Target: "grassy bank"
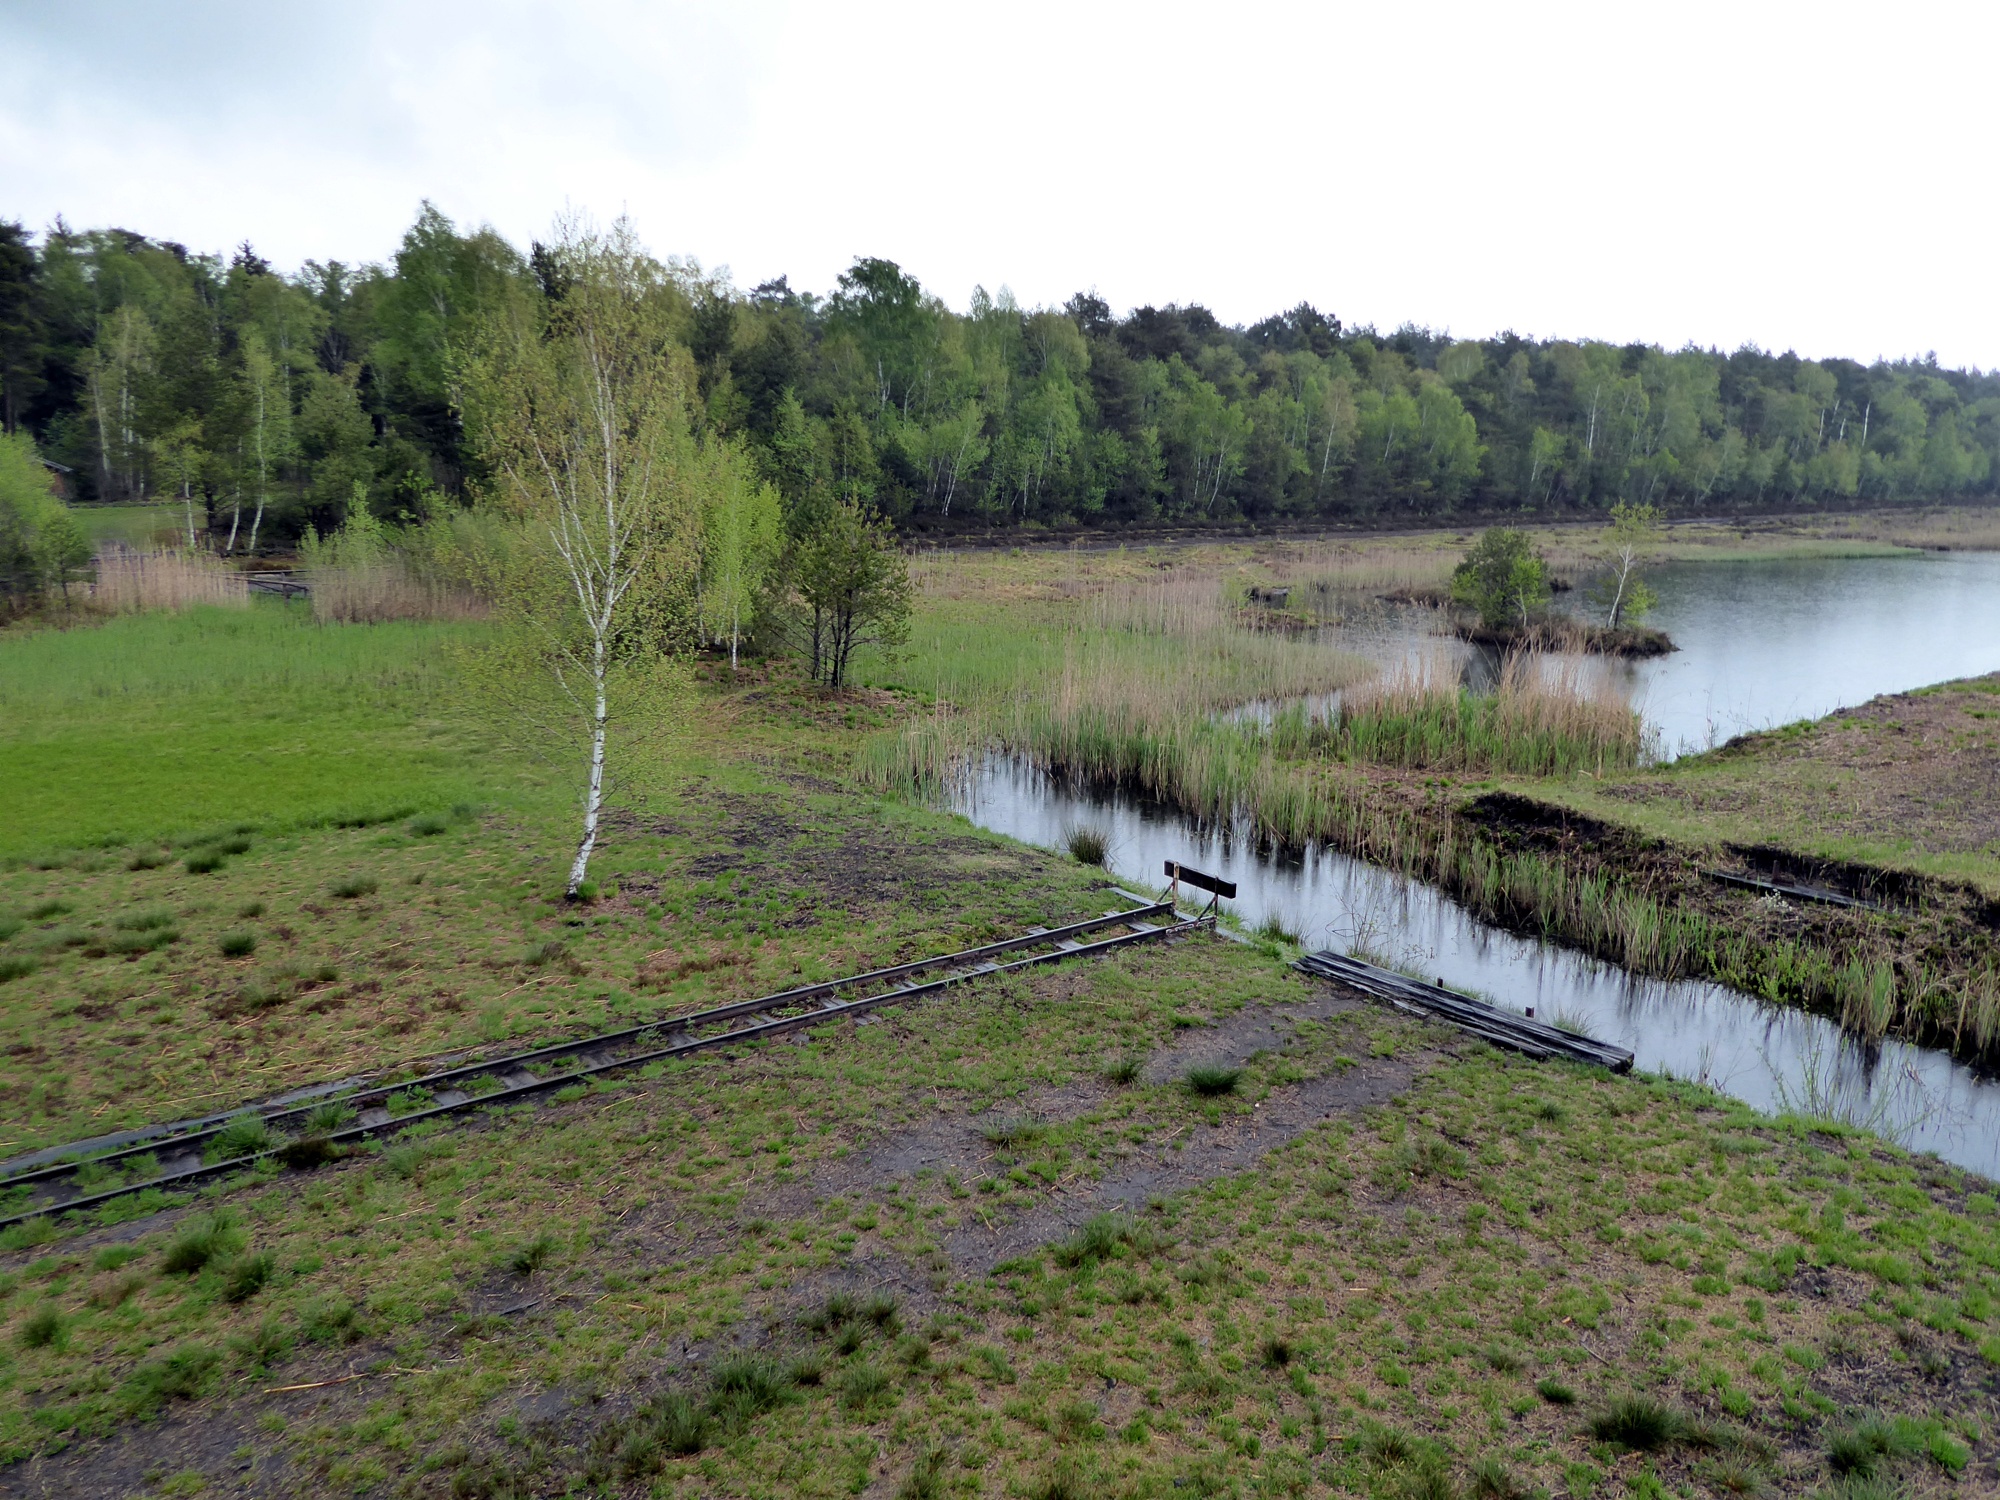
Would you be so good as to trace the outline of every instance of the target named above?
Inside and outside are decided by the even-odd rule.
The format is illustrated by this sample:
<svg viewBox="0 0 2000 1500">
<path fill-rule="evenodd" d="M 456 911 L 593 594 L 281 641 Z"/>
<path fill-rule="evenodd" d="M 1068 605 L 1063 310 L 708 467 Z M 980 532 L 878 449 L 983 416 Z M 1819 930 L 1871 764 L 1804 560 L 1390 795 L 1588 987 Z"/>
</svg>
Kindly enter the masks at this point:
<svg viewBox="0 0 2000 1500">
<path fill-rule="evenodd" d="M 409 1137 L 312 1173 L 247 1177 L 182 1208 L 140 1203 L 125 1222 L 41 1224 L 0 1239 L 0 1482 L 21 1495 L 332 1494 L 463 1498 L 542 1495 L 1068 1495 L 1809 1493 L 1862 1471 L 1927 1492 L 1976 1492 L 1996 1479 L 1989 1384 L 2000 1359 L 2000 1213 L 1988 1184 L 1828 1123 L 1764 1118 L 1690 1086 L 1525 1063 L 1305 982 L 1272 950 L 1203 940 L 977 982 L 945 1000 Z M 190 815 L 232 781 L 221 751 L 161 760 L 127 826 L 100 811 L 90 761 L 57 763 L 37 793 L 134 841 L 63 848 L 60 830 L 0 875 L 0 899 L 41 968 L 0 988 L 8 1150 L 510 1036 L 554 1038 L 1102 912 L 1102 874 L 857 786 L 847 773 L 861 747 L 933 714 L 908 687 L 830 698 L 764 668 L 706 675 L 686 734 L 628 773 L 602 856 L 606 898 L 582 909 L 553 901 L 569 806 L 509 755 L 454 738 L 448 764 L 351 757 L 341 785 L 298 762 L 300 792 L 241 834 Z M 431 679 L 399 626 L 272 637 L 256 659 L 218 622 L 153 622 L 178 645 L 119 689 L 98 756 L 171 714 L 190 743 L 223 745 L 245 702 L 281 703 L 295 681 L 391 744 L 425 718 Z M 1208 791 L 1245 782 L 1300 828 L 1346 816 L 1392 859 L 1427 859 L 1426 775 L 1246 752 Z M 1344 667 L 1215 637 L 1194 702 L 1222 702 L 1251 680 L 1329 683 Z M 30 710 L 80 736 L 95 693 L 70 693 L 87 653 L 38 675 Z M 464 788 L 468 806 L 345 828 L 306 814 L 316 806 L 410 807 Z M 1098 628 L 1082 617 L 1074 643 L 989 628 L 981 650 L 1055 663 Z M 227 693 L 186 686 L 203 655 L 244 668 Z M 1130 630 L 1103 650 L 1172 655 L 1159 630 Z M 0 755 L 33 731 L 6 717 Z"/>
</svg>

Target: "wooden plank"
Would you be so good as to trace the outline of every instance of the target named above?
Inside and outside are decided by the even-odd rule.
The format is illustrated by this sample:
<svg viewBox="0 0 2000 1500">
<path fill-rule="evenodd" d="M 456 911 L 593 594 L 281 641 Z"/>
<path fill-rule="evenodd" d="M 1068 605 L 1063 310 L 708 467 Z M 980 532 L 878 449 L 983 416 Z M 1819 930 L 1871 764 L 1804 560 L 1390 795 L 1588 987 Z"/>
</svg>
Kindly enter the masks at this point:
<svg viewBox="0 0 2000 1500">
<path fill-rule="evenodd" d="M 1822 887 L 1766 880 L 1712 869 L 1701 872 L 1708 878 L 1724 884 L 1821 904 L 1880 911 L 1887 909 L 1880 903 L 1851 896 Z"/>
<path fill-rule="evenodd" d="M 1332 978 L 1399 1006 L 1414 1006 L 1484 1038 L 1538 1058 L 1561 1056 L 1621 1073 L 1631 1070 L 1633 1055 L 1629 1050 L 1502 1010 L 1483 1001 L 1404 976 L 1350 956 L 1324 951 L 1303 956 L 1294 966 L 1302 971 Z"/>
<path fill-rule="evenodd" d="M 1233 899 L 1237 894 L 1237 885 L 1233 882 L 1200 871 L 1174 861 L 1165 861 L 1165 872 L 1168 878 L 1212 893 L 1220 897 Z"/>
</svg>

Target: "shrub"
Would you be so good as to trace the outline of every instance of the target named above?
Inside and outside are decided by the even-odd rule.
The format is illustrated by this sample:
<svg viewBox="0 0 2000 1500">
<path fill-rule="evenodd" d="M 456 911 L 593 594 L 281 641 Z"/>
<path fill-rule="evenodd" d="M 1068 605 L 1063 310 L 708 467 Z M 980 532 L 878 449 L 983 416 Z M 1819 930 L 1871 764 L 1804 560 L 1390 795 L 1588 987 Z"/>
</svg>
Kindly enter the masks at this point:
<svg viewBox="0 0 2000 1500">
<path fill-rule="evenodd" d="M 1242 1077 L 1242 1069 L 1212 1064 L 1197 1064 L 1188 1069 L 1185 1076 L 1190 1087 L 1196 1094 L 1206 1097 L 1226 1095 L 1235 1091 Z"/>
<path fill-rule="evenodd" d="M 1143 1060 L 1137 1057 L 1127 1056 L 1111 1060 L 1103 1067 L 1102 1074 L 1106 1081 L 1118 1086 L 1127 1086 L 1139 1080 L 1143 1070 Z"/>
<path fill-rule="evenodd" d="M 170 862 L 172 857 L 170 852 L 162 850 L 146 850 L 133 853 L 127 861 L 127 869 L 134 871 L 145 871 L 158 868 Z"/>
<path fill-rule="evenodd" d="M 239 835 L 222 839 L 213 845 L 216 851 L 226 856 L 240 855 L 248 851 L 252 842 L 247 838 Z"/>
<path fill-rule="evenodd" d="M 510 1253 L 505 1262 L 508 1269 L 517 1275 L 526 1276 L 531 1275 L 543 1267 L 553 1255 L 559 1246 L 553 1236 L 544 1233 Z"/>
<path fill-rule="evenodd" d="M 25 914 L 28 921 L 39 922 L 70 913 L 74 909 L 69 902 L 59 899 L 48 899 L 28 908 Z"/>
<path fill-rule="evenodd" d="M 256 933 L 245 930 L 237 930 L 223 934 L 218 943 L 219 950 L 224 957 L 247 957 L 255 952 L 260 939 Z"/>
<path fill-rule="evenodd" d="M 1662 1403 L 1642 1395 L 1617 1399 L 1589 1422 L 1591 1434 L 1600 1441 L 1617 1443 L 1634 1450 L 1648 1451 L 1679 1440 L 1687 1431 L 1685 1417 Z"/>
<path fill-rule="evenodd" d="M 876 1291 L 861 1303 L 858 1310 L 860 1317 L 887 1331 L 893 1331 L 899 1324 L 899 1303 L 895 1296 L 885 1291 Z"/>
<path fill-rule="evenodd" d="M 374 877 L 363 875 L 350 875 L 332 883 L 330 890 L 335 897 L 342 899 L 353 899 L 373 894 L 378 890 L 378 882 Z"/>
<path fill-rule="evenodd" d="M 412 836 L 421 837 L 436 836 L 447 831 L 450 825 L 448 819 L 438 814 L 425 814 L 412 819 L 405 827 Z"/>
<path fill-rule="evenodd" d="M 1573 1405 L 1577 1399 L 1575 1391 L 1570 1387 L 1550 1377 L 1537 1380 L 1535 1388 L 1545 1401 L 1557 1405 Z"/>
<path fill-rule="evenodd" d="M 124 1387 L 124 1400 L 128 1411 L 136 1417 L 155 1412 L 170 1399 L 198 1396 L 220 1363 L 218 1352 L 189 1345 L 163 1358 L 143 1363 L 135 1368 Z"/>
<path fill-rule="evenodd" d="M 174 920 L 172 912 L 165 907 L 153 907 L 125 914 L 115 919 L 112 925 L 117 929 L 129 931 L 143 931 L 171 926 Z"/>
<path fill-rule="evenodd" d="M 1296 1350 L 1288 1338 L 1278 1334 L 1267 1335 L 1260 1343 L 1258 1351 L 1260 1364 L 1269 1369 L 1279 1369 L 1288 1366 L 1296 1356 Z"/>
<path fill-rule="evenodd" d="M 39 966 L 34 958 L 23 955 L 0 955 L 0 984 L 36 973 Z"/>
<path fill-rule="evenodd" d="M 218 1210 L 206 1219 L 185 1224 L 165 1252 L 161 1268 L 171 1274 L 194 1274 L 213 1262 L 228 1257 L 243 1248 L 245 1237 L 227 1210 Z"/>
<path fill-rule="evenodd" d="M 232 1303 L 239 1303 L 247 1300 L 265 1287 L 275 1272 L 276 1257 L 268 1251 L 240 1257 L 229 1267 L 225 1287 L 225 1298 Z"/>
<path fill-rule="evenodd" d="M 58 1347 L 64 1342 L 66 1327 L 59 1309 L 50 1304 L 36 1310 L 22 1323 L 18 1337 L 23 1347 L 31 1349 Z"/>
<path fill-rule="evenodd" d="M 1070 829 L 1065 836 L 1065 844 L 1073 859 L 1086 866 L 1103 867 L 1108 854 L 1108 838 L 1102 831 L 1094 828 L 1080 826 Z"/>
<path fill-rule="evenodd" d="M 1451 590 L 1453 601 L 1477 610 L 1483 622 L 1494 627 L 1514 623 L 1526 625 L 1548 600 L 1550 591 L 1546 564 L 1525 533 L 1510 527 L 1489 527 L 1454 571 Z"/>
<path fill-rule="evenodd" d="M 252 920 L 263 916 L 266 910 L 265 903 L 261 901 L 250 901 L 238 907 L 236 915 L 240 920 Z"/>
<path fill-rule="evenodd" d="M 220 852 L 212 848 L 195 851 L 186 856 L 183 862 L 187 872 L 193 874 L 203 874 L 215 872 L 225 865 L 226 859 Z"/>
</svg>

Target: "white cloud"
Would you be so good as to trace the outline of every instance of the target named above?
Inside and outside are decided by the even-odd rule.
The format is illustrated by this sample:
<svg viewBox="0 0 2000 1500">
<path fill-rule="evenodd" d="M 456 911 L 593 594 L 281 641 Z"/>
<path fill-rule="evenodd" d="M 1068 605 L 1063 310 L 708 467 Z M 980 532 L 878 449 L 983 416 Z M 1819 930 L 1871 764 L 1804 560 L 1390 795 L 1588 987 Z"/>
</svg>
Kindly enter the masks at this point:
<svg viewBox="0 0 2000 1500">
<path fill-rule="evenodd" d="M 384 257 L 423 197 L 525 242 L 567 202 L 633 217 L 657 249 L 731 264 L 744 283 L 787 272 L 797 286 L 824 288 L 856 253 L 892 256 L 957 305 L 977 281 L 1047 303 L 1094 284 L 1113 304 L 1196 299 L 1239 321 L 1306 299 L 1349 320 L 1733 346 L 1743 341 L 1865 358 L 1936 350 L 1945 361 L 2000 365 L 2000 302 L 1988 289 L 1996 228 L 1984 83 L 2000 39 L 2000 13 L 1988 6 L 1695 3 L 1666 8 L 1552 4 L 1302 5 L 708 5 L 615 0 L 291 7 L 71 2 L 56 8 L 0 7 L 0 213 L 133 228 L 216 250 L 248 237 L 277 262 Z"/>
</svg>

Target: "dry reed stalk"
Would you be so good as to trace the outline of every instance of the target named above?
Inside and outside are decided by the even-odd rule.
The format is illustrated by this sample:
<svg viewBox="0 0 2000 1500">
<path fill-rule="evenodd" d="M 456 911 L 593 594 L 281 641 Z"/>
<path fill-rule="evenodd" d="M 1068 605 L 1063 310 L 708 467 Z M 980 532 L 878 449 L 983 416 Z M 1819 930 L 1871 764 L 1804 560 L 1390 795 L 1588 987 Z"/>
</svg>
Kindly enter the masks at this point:
<svg viewBox="0 0 2000 1500">
<path fill-rule="evenodd" d="M 248 607 L 250 593 L 246 579 L 219 559 L 203 554 L 168 550 L 146 551 L 112 548 L 99 555 L 97 577 L 91 597 L 96 607 L 114 613 L 185 609 L 196 606 Z"/>
<path fill-rule="evenodd" d="M 385 558 L 368 563 L 312 569 L 308 574 L 314 618 L 321 623 L 373 623 L 394 620 L 468 618 L 484 616 L 484 605 L 475 596 L 420 578 L 396 558 Z"/>
</svg>

